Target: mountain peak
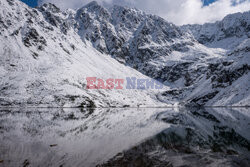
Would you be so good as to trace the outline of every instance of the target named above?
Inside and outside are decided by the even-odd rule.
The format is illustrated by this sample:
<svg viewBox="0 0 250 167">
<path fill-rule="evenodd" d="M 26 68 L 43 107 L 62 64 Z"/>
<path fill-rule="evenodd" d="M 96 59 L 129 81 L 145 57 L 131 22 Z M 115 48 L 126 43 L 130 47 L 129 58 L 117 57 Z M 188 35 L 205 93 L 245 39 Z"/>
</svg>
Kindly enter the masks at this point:
<svg viewBox="0 0 250 167">
<path fill-rule="evenodd" d="M 144 12 L 136 8 L 124 6 L 116 5 L 114 5 L 111 9 L 113 12 L 116 11 L 122 12 L 121 11 L 126 13 L 127 12 L 137 13 L 144 14 Z"/>
<path fill-rule="evenodd" d="M 102 6 L 95 1 L 93 1 L 89 3 L 78 10 L 77 11 L 77 18 L 82 18 L 86 15 L 89 15 L 89 13 L 92 13 L 95 18 L 95 19 L 99 20 L 97 19 L 106 19 L 110 17 L 110 14 L 107 9 Z"/>
<path fill-rule="evenodd" d="M 83 8 L 87 8 L 96 7 L 101 7 L 101 5 L 99 5 L 97 1 L 93 1 L 89 3 L 84 6 Z"/>
</svg>

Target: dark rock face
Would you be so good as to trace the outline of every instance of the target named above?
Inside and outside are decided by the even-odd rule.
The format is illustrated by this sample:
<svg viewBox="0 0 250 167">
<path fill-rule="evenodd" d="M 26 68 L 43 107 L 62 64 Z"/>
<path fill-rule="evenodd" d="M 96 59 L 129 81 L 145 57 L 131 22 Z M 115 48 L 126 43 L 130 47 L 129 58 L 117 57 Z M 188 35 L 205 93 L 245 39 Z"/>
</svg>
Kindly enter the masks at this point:
<svg viewBox="0 0 250 167">
<path fill-rule="evenodd" d="M 202 106 L 207 102 L 216 96 L 219 92 L 220 91 L 214 91 L 216 92 L 209 93 L 201 97 L 199 97 L 192 99 L 188 105 L 195 106 L 199 105 L 197 106 Z"/>
<path fill-rule="evenodd" d="M 160 79 L 164 81 L 173 82 L 177 81 L 179 79 L 184 76 L 188 79 L 188 77 L 189 73 L 188 75 L 189 67 L 194 63 L 190 62 L 186 62 L 184 63 L 176 64 L 172 66 L 170 66 L 164 67 L 161 71 L 159 78 L 156 79 Z"/>
<path fill-rule="evenodd" d="M 35 30 L 37 29 L 31 28 L 29 32 L 28 32 L 23 40 L 24 44 L 26 47 L 37 46 L 37 47 L 39 50 L 43 50 L 43 47 L 47 45 L 47 43 L 44 37 L 43 36 L 39 36 L 38 32 Z"/>
<path fill-rule="evenodd" d="M 235 81 L 241 77 L 249 72 L 250 68 L 250 66 L 247 64 L 241 65 L 243 66 L 236 69 L 229 69 L 231 68 L 225 69 L 224 67 L 232 63 L 224 62 L 221 64 L 210 64 L 208 68 L 207 76 L 209 79 L 210 77 L 213 84 L 212 86 L 213 88 L 222 87 L 226 87 L 230 85 L 232 85 L 233 81 Z"/>
</svg>

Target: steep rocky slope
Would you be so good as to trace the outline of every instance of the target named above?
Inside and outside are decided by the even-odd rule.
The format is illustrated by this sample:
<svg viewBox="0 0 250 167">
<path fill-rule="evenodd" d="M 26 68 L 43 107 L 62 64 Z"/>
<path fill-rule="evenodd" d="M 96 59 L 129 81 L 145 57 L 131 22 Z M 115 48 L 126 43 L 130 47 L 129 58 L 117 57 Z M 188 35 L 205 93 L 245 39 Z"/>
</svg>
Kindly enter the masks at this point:
<svg viewBox="0 0 250 167">
<path fill-rule="evenodd" d="M 148 78 L 130 67 L 126 67 L 115 60 L 108 55 L 100 53 L 88 42 L 83 42 L 78 34 L 62 20 L 68 16 L 64 13 L 58 13 L 59 9 L 53 5 L 43 6 L 52 11 L 48 12 L 30 8 L 19 1 L 15 0 L 5 0 L 0 2 L 0 82 L 0 106 L 18 106 L 23 105 L 48 107 L 46 106 L 61 107 L 97 107 L 101 106 L 108 107 L 118 107 L 129 106 L 134 107 L 143 106 L 157 106 L 163 104 L 156 101 L 155 92 L 143 90 L 90 90 L 86 89 L 86 77 L 96 77 L 102 79 L 107 79 L 111 78 L 118 79 L 124 79 L 127 77 Z"/>
<path fill-rule="evenodd" d="M 94 76 L 102 78 L 109 78 L 115 75 L 119 78 L 131 77 L 135 75 L 140 78 L 153 78 L 165 84 L 164 90 L 158 91 L 143 90 L 131 91 L 127 90 L 119 91 L 94 91 L 95 98 L 106 104 L 110 97 L 114 101 L 123 99 L 124 93 L 133 99 L 127 103 L 135 101 L 134 106 L 156 103 L 161 102 L 171 105 L 183 104 L 188 105 L 224 105 L 247 106 L 250 100 L 249 83 L 250 79 L 249 72 L 249 50 L 250 42 L 249 38 L 250 12 L 240 13 L 227 16 L 220 22 L 198 25 L 190 25 L 178 27 L 155 15 L 149 15 L 137 9 L 117 6 L 106 9 L 94 1 L 75 11 L 71 10 L 62 11 L 53 4 L 46 4 L 36 9 L 31 9 L 17 0 L 3 0 L 1 4 L 1 48 L 3 57 L 1 64 L 1 76 L 7 85 L 2 84 L 1 98 L 8 104 L 11 96 L 13 101 L 32 95 L 30 99 L 34 98 L 35 92 L 26 92 L 27 96 L 23 96 L 23 92 L 19 92 L 20 97 L 14 97 L 16 87 L 25 86 L 18 81 L 24 81 L 23 77 L 35 78 L 27 72 L 35 71 L 42 74 L 37 76 L 39 80 L 43 77 L 50 78 L 46 73 L 44 62 L 50 67 L 54 78 L 34 84 L 32 88 L 42 87 L 46 84 L 52 84 L 52 80 L 56 80 L 56 85 L 50 85 L 45 88 L 56 89 L 62 86 L 62 81 L 69 80 L 71 87 L 63 87 L 57 90 L 65 90 L 64 96 L 77 94 L 73 91 L 79 83 L 79 76 L 82 83 L 82 76 Z M 8 61 L 18 61 L 24 69 L 13 63 L 7 67 Z M 25 63 L 21 63 L 18 58 L 26 59 L 27 55 L 31 55 Z M 48 91 L 51 95 L 55 95 L 57 91 Z M 46 95 L 46 91 L 40 90 L 40 94 Z M 46 99 L 46 103 L 50 103 L 53 98 Z M 32 63 L 32 70 L 26 63 Z M 89 92 L 80 88 L 83 94 Z M 145 102 L 142 97 L 150 97 Z M 92 94 L 87 93 L 89 98 L 93 98 Z M 35 66 L 33 61 L 41 63 Z M 68 76 L 73 79 L 61 79 Z M 9 55 L 16 55 L 10 60 Z M 21 57 L 19 53 L 21 49 L 23 53 Z M 22 71 L 22 75 L 14 71 Z M 137 91 L 140 95 L 132 95 Z M 108 94 L 108 96 L 99 96 L 101 94 Z M 12 86 L 11 81 L 17 82 Z M 123 100 L 117 104 L 124 104 Z M 59 73 L 63 75 L 60 79 Z M 9 75 L 10 71 L 14 76 Z"/>
</svg>

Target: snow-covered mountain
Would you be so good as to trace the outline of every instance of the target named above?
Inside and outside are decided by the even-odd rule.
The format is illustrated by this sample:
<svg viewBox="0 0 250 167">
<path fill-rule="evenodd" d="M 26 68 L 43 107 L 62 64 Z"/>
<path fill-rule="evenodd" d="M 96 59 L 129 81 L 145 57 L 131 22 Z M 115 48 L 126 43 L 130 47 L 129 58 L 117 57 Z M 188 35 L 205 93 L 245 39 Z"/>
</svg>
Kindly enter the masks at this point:
<svg viewBox="0 0 250 167">
<path fill-rule="evenodd" d="M 64 26 L 63 19 L 69 17 L 64 13 L 55 13 L 59 10 L 53 4 L 45 5 L 39 9 L 34 9 L 30 8 L 18 0 L 5 0 L 0 2 L 0 34 L 0 56 L 1 54 L 0 63 L 0 104 L 6 106 L 13 105 L 17 106 L 21 105 L 38 106 L 55 106 L 94 107 L 118 107 L 129 106 L 134 107 L 146 105 L 149 106 L 157 106 L 163 104 L 156 100 L 155 92 L 143 90 L 90 90 L 86 89 L 86 77 L 96 77 L 102 79 L 112 78 L 117 79 L 129 77 L 148 78 L 144 75 L 131 68 L 121 64 L 107 54 L 103 54 L 94 49 L 88 41 L 82 41 L 81 37 L 71 28 Z M 46 7 L 51 10 L 51 14 L 45 11 L 40 12 Z M 53 18 L 55 22 L 52 23 Z"/>
<path fill-rule="evenodd" d="M 0 36 L 1 40 L 0 61 L 0 90 L 1 105 L 29 105 L 62 106 L 86 106 L 90 107 L 99 106 L 158 106 L 183 104 L 188 105 L 224 105 L 247 106 L 250 101 L 250 78 L 249 74 L 250 66 L 250 48 L 250 12 L 236 14 L 227 16 L 223 21 L 201 25 L 190 25 L 178 27 L 157 16 L 148 14 L 136 9 L 118 6 L 106 9 L 94 1 L 75 11 L 70 9 L 63 12 L 53 4 L 46 4 L 36 9 L 30 8 L 18 0 L 1 0 L 0 5 Z M 165 87 L 161 90 L 86 90 L 86 77 L 95 77 L 104 79 L 134 77 L 145 79 L 152 78 L 164 83 Z"/>
</svg>

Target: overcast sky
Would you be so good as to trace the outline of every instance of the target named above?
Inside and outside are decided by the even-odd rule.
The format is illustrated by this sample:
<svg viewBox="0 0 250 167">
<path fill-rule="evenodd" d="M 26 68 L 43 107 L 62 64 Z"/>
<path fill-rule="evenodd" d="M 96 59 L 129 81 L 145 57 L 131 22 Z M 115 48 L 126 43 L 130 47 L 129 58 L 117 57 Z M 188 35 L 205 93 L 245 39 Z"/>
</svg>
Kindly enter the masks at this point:
<svg viewBox="0 0 250 167">
<path fill-rule="evenodd" d="M 213 22 L 221 19 L 228 14 L 232 13 L 248 11 L 250 10 L 250 0 L 204 0 L 207 1 L 216 1 L 206 6 L 204 6 L 203 0 L 95 0 L 99 3 L 106 6 L 110 6 L 116 4 L 126 6 L 130 6 L 135 7 L 149 13 L 158 15 L 178 25 L 188 24 L 192 24 L 196 23 L 201 24 L 207 22 Z M 76 9 L 92 1 L 93 0 L 40 0 L 40 4 L 46 2 L 50 2 L 55 4 L 62 9 L 71 8 Z"/>
</svg>

